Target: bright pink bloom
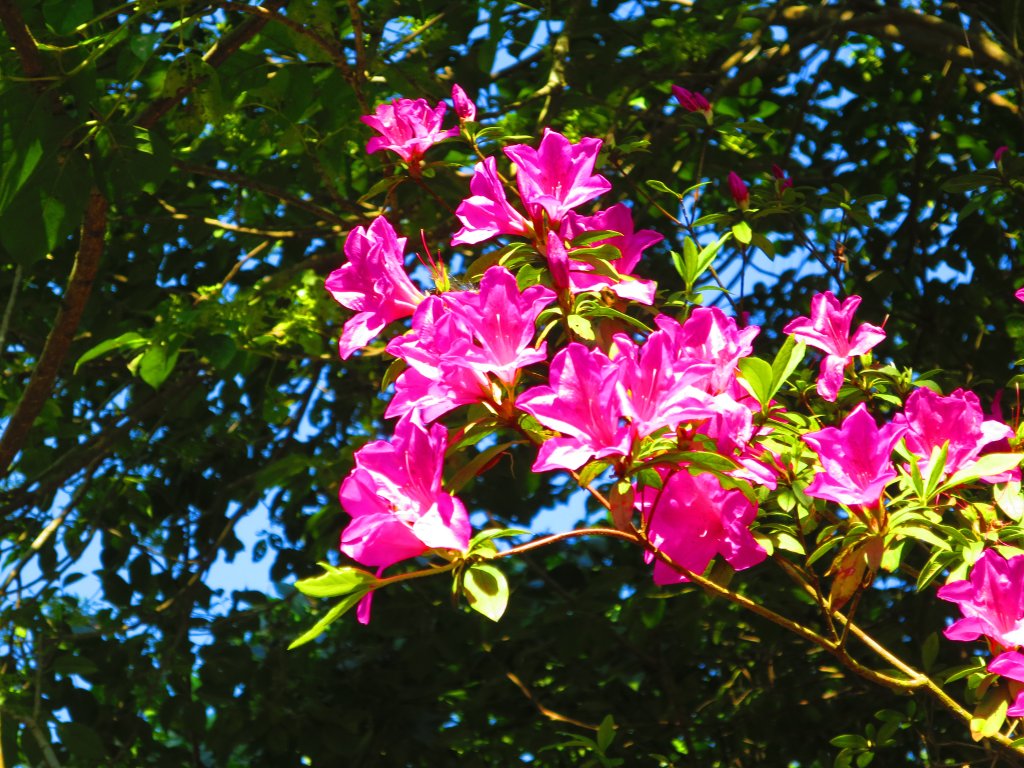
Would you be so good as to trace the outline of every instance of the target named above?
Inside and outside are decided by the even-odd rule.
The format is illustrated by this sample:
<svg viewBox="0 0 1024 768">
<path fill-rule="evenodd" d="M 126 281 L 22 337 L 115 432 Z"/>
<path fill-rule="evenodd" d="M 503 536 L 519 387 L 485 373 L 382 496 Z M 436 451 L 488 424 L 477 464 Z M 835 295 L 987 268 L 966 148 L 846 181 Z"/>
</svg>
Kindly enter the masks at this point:
<svg viewBox="0 0 1024 768">
<path fill-rule="evenodd" d="M 724 489 L 715 475 L 705 473 L 695 476 L 682 468 L 669 476 L 661 489 L 646 487 L 638 494 L 637 505 L 647 522 L 650 542 L 675 562 L 693 573 L 702 574 L 712 559 L 719 554 L 737 571 L 752 567 L 765 559 L 767 553 L 755 540 L 749 529 L 758 508 L 737 489 Z M 653 577 L 656 584 L 668 584 L 686 581 L 686 577 L 658 559 L 654 566 Z M 653 556 L 649 554 L 646 559 L 649 563 Z"/>
<path fill-rule="evenodd" d="M 461 122 L 472 121 L 476 121 L 476 105 L 467 95 L 463 88 L 457 84 L 453 84 L 452 91 L 452 99 L 456 114 Z"/>
<path fill-rule="evenodd" d="M 693 382 L 701 380 L 709 374 L 711 366 L 701 362 L 679 358 L 673 346 L 673 337 L 663 329 L 650 334 L 641 348 L 625 334 L 617 334 L 614 338 L 617 355 L 616 360 L 621 369 L 621 380 L 625 396 L 625 411 L 636 438 L 643 438 L 665 428 L 672 429 L 684 421 L 703 420 L 716 416 L 712 397 L 693 386 Z M 676 322 L 666 317 L 668 323 Z"/>
<path fill-rule="evenodd" d="M 861 324 L 851 339 L 850 334 L 853 314 L 861 302 L 861 296 L 851 296 L 842 303 L 829 291 L 813 296 L 811 304 L 811 318 L 800 317 L 793 320 L 784 327 L 783 332 L 825 352 L 826 356 L 821 365 L 817 389 L 822 398 L 830 402 L 835 402 L 844 377 L 844 371 L 848 362 L 853 356 L 865 354 L 885 338 L 885 332 L 879 327 L 867 323 Z"/>
<path fill-rule="evenodd" d="M 392 102 L 379 105 L 373 115 L 360 117 L 361 121 L 382 135 L 372 138 L 367 145 L 367 153 L 373 153 L 383 149 L 393 151 L 412 167 L 418 166 L 426 150 L 433 145 L 447 138 L 458 135 L 458 128 L 454 127 L 446 131 L 441 129 L 441 124 L 448 105 L 440 101 L 433 110 L 425 99 L 397 99 Z"/>
<path fill-rule="evenodd" d="M 739 330 L 735 320 L 714 307 L 699 307 L 693 311 L 690 317 L 681 325 L 664 316 L 655 319 L 658 326 L 673 338 L 673 347 L 680 358 L 701 362 L 711 366 L 710 373 L 701 381 L 694 384 L 713 395 L 725 392 L 731 388 L 740 359 L 752 354 L 752 342 L 761 329 L 756 325 Z"/>
<path fill-rule="evenodd" d="M 506 384 L 512 384 L 520 368 L 546 360 L 546 341 L 538 347 L 530 346 L 536 332 L 535 326 L 537 318 L 544 308 L 557 298 L 553 291 L 541 285 L 534 285 L 520 292 L 514 275 L 504 267 L 492 266 L 484 273 L 478 292 L 448 294 L 450 311 L 471 334 L 473 343 L 458 350 L 464 364 L 482 373 L 492 373 Z M 448 355 L 453 356 L 456 350 L 451 349 Z"/>
<path fill-rule="evenodd" d="M 1015 651 L 1008 651 L 995 658 L 988 666 L 988 671 L 1003 676 L 1024 684 L 1024 655 Z M 1016 696 L 1014 704 L 1008 708 L 1007 715 L 1014 717 L 1024 717 L 1024 688 Z"/>
<path fill-rule="evenodd" d="M 684 88 L 673 85 L 671 89 L 674 96 L 683 108 L 691 112 L 701 112 L 710 124 L 712 111 L 709 101 L 702 94 L 690 91 Z"/>
<path fill-rule="evenodd" d="M 471 531 L 467 512 L 461 502 L 442 489 L 442 469 L 448 434 L 442 426 L 436 424 L 429 430 L 412 420 L 404 419 L 397 424 L 392 441 L 373 441 L 355 453 L 355 467 L 342 484 L 339 495 L 342 506 L 352 519 L 341 535 L 341 551 L 358 562 L 382 570 L 397 562 L 422 555 L 433 549 L 455 550 L 466 553 Z M 359 610 L 359 620 L 365 624 L 369 618 L 369 600 L 365 598 Z"/>
<path fill-rule="evenodd" d="M 1024 301 L 1024 288 L 1021 288 L 1016 291 L 1014 295 L 1017 300 Z"/>
<path fill-rule="evenodd" d="M 631 430 L 624 422 L 624 405 L 621 387 L 619 366 L 598 349 L 591 350 L 579 343 L 573 342 L 555 356 L 550 367 L 550 386 L 535 386 L 518 397 L 516 406 L 535 417 L 542 425 L 560 432 L 566 437 L 550 438 L 543 443 L 533 466 L 535 472 L 559 469 L 577 469 L 592 458 L 629 454 Z"/>
<path fill-rule="evenodd" d="M 730 172 L 727 178 L 728 187 L 731 195 L 738 208 L 744 211 L 748 209 L 750 197 L 748 188 L 739 175 L 734 172 Z"/>
<path fill-rule="evenodd" d="M 590 243 L 586 247 L 612 246 L 620 252 L 620 258 L 612 260 L 611 264 L 620 275 L 630 278 L 645 249 L 663 240 L 663 236 L 652 230 L 635 231 L 631 211 L 624 203 L 618 203 L 587 218 L 572 211 L 568 213 L 562 224 L 561 234 L 567 240 L 571 240 L 587 232 L 600 231 L 616 231 L 622 235 Z M 599 287 L 607 286 L 622 299 L 634 300 L 647 305 L 653 304 L 656 286 L 653 282 L 634 278 L 620 281 L 604 275 L 590 274 L 586 278 L 577 274 L 577 281 L 582 284 L 585 280 Z M 593 265 L 579 261 L 574 261 L 574 270 L 578 272 L 593 272 Z M 594 288 L 580 288 L 580 290 L 594 290 Z"/>
<path fill-rule="evenodd" d="M 831 427 L 803 435 L 802 439 L 817 453 L 823 468 L 804 492 L 810 496 L 829 500 L 849 506 L 876 504 L 886 485 L 898 476 L 891 462 L 892 450 L 904 432 L 904 426 L 890 423 L 879 429 L 875 421 L 868 412 L 865 403 L 860 403 L 844 421 L 840 429 Z"/>
<path fill-rule="evenodd" d="M 417 305 L 424 299 L 424 295 L 412 282 L 404 271 L 403 256 L 406 240 L 397 236 L 392 225 L 381 215 L 366 228 L 357 227 L 350 232 L 345 242 L 344 251 L 350 261 L 328 275 L 325 286 L 335 300 L 358 314 L 345 323 L 338 350 L 342 359 L 346 359 L 376 336 L 388 323 L 413 314 Z"/>
<path fill-rule="evenodd" d="M 987 637 L 1004 649 L 1012 650 L 1024 645 L 1024 556 L 1019 555 L 1006 559 L 994 549 L 986 549 L 975 563 L 968 580 L 960 580 L 944 586 L 937 591 L 938 598 L 957 603 L 964 618 L 953 623 L 943 632 L 948 639 L 959 641 L 972 641 L 981 636 Z"/>
<path fill-rule="evenodd" d="M 405 361 L 409 366 L 395 381 L 395 393 L 385 413 L 386 418 L 404 417 L 414 411 L 425 424 L 460 406 L 483 401 L 490 396 L 491 384 L 485 374 L 465 364 L 465 354 L 473 345 L 472 334 L 450 309 L 454 294 L 429 296 L 419 307 L 413 317 L 411 331 L 393 340 L 387 346 L 388 353 Z"/>
<path fill-rule="evenodd" d="M 501 234 L 527 236 L 532 232 L 530 222 L 509 204 L 497 171 L 494 157 L 488 157 L 483 161 L 476 164 L 470 184 L 472 195 L 461 202 L 455 213 L 464 226 L 452 239 L 452 245 L 479 243 Z"/>
<path fill-rule="evenodd" d="M 948 442 L 945 470 L 945 474 L 952 474 L 972 464 L 981 454 L 986 445 L 1011 438 L 1015 435 L 1011 428 L 997 421 L 985 419 L 978 397 L 973 392 L 957 389 L 948 396 L 940 396 L 928 387 L 919 387 L 907 398 L 903 414 L 897 415 L 893 421 L 906 427 L 905 439 L 908 449 L 920 458 L 919 467 L 922 474 L 927 475 L 930 467 L 929 459 L 933 451 Z M 993 481 L 1001 481 L 1007 478 L 998 478 Z"/>
<path fill-rule="evenodd" d="M 542 213 L 546 212 L 548 221 L 555 229 L 568 212 L 608 191 L 612 185 L 603 177 L 592 173 L 602 142 L 594 138 L 584 138 L 574 145 L 563 135 L 545 128 L 539 147 L 535 149 L 525 144 L 507 147 L 503 150 L 518 168 L 516 180 L 524 204 L 536 228 L 541 229 Z"/>
</svg>

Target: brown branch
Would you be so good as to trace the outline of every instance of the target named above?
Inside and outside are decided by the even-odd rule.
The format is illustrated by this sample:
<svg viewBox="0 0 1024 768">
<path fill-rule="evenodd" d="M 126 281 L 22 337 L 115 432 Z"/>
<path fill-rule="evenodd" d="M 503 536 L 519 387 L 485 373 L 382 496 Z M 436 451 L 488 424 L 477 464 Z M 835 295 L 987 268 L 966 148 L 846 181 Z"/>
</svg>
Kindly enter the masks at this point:
<svg viewBox="0 0 1024 768">
<path fill-rule="evenodd" d="M 215 68 L 219 66 L 262 30 L 269 20 L 269 16 L 257 15 L 247 19 L 234 30 L 217 41 L 203 56 L 203 61 Z M 161 98 L 151 103 L 138 118 L 135 124 L 145 129 L 152 128 L 163 117 L 188 96 L 201 80 L 197 79 L 189 82 L 180 88 L 174 96 Z M 268 13 L 286 4 L 287 0 L 267 0 L 264 6 L 254 6 L 251 10 L 261 10 Z M 228 7 L 233 4 L 223 4 Z"/>
<path fill-rule="evenodd" d="M 24 21 L 18 6 L 9 0 L 0 0 L 0 21 L 10 40 L 21 63 L 22 69 L 29 78 L 36 80 L 45 77 L 45 68 L 36 43 Z M 45 85 L 41 82 L 34 82 L 35 87 L 41 91 L 45 89 Z"/>
<path fill-rule="evenodd" d="M 599 726 L 581 721 L 562 714 L 550 709 L 542 704 L 520 678 L 511 672 L 506 672 L 506 677 L 513 683 L 544 717 L 556 722 L 562 722 L 595 732 L 599 730 Z"/>
<path fill-rule="evenodd" d="M 49 397 L 58 372 L 70 347 L 92 288 L 103 250 L 107 224 L 108 201 L 95 186 L 90 192 L 82 224 L 79 248 L 58 314 L 25 390 L 0 439 L 0 476 L 5 474 L 15 456 L 20 450 L 32 425 Z"/>
</svg>

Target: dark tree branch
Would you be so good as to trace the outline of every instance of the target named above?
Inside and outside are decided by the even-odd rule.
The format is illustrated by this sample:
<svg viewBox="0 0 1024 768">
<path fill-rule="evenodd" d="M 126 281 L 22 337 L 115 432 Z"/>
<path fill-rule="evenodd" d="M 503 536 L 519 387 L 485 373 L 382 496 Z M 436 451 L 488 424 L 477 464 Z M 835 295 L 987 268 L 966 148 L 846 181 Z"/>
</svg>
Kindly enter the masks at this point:
<svg viewBox="0 0 1024 768">
<path fill-rule="evenodd" d="M 0 439 L 0 475 L 5 474 L 15 456 L 21 448 L 33 423 L 50 395 L 52 387 L 76 332 L 96 275 L 103 250 L 107 224 L 108 201 L 98 189 L 92 188 L 83 219 L 79 248 L 60 309 L 26 388 Z"/>
<path fill-rule="evenodd" d="M 269 14 L 286 4 L 287 0 L 267 0 L 264 5 L 251 7 L 253 11 L 263 11 L 265 15 L 256 14 L 247 19 L 230 33 L 219 40 L 204 54 L 203 60 L 214 68 L 218 67 L 247 42 L 257 35 L 270 20 Z M 195 88 L 199 81 L 194 79 L 180 88 L 174 96 L 158 99 L 150 104 L 137 119 L 136 125 L 145 128 L 152 128 L 163 117 L 182 101 Z M 224 4 L 229 7 L 234 4 Z"/>
</svg>

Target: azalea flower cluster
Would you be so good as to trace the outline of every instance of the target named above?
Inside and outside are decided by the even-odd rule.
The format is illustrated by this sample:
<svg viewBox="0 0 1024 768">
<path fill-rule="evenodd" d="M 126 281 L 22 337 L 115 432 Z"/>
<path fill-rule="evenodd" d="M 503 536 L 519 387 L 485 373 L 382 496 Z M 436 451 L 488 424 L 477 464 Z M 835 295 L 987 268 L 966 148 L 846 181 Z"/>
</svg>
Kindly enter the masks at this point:
<svg viewBox="0 0 1024 768">
<path fill-rule="evenodd" d="M 445 454 L 484 420 L 468 421 L 451 436 L 444 423 L 457 423 L 458 408 L 481 407 L 491 430 L 536 450 L 533 472 L 566 472 L 590 491 L 593 481 L 610 484 L 615 494 L 604 501 L 617 528 L 637 535 L 659 585 L 699 577 L 717 556 L 737 571 L 753 567 L 769 556 L 764 535 L 755 535 L 760 507 L 776 488 L 837 505 L 832 519 L 872 521 L 870 534 L 897 543 L 907 536 L 885 522 L 912 485 L 924 504 L 970 481 L 1019 489 L 1013 429 L 985 414 L 975 393 L 959 389 L 946 396 L 920 385 L 901 401 L 871 399 L 869 385 L 845 386 L 887 335 L 881 327 L 853 321 L 861 297 L 838 298 L 829 291 L 812 297 L 809 316 L 795 318 L 783 328 L 795 361 L 767 390 L 756 372 L 777 367 L 752 358 L 758 326 L 745 326 L 716 307 L 687 306 L 677 316 L 659 310 L 658 285 L 633 273 L 647 249 L 664 239 L 653 231 L 636 229 L 630 207 L 620 202 L 595 211 L 594 202 L 612 187 L 595 169 L 603 142 L 593 137 L 575 141 L 546 128 L 537 146 L 516 143 L 501 150 L 511 170 L 502 174 L 496 155 L 475 163 L 466 196 L 456 208 L 451 244 L 463 248 L 492 244 L 471 284 L 454 291 L 444 266 L 431 258 L 437 291 L 421 290 L 406 273 L 406 241 L 384 215 L 350 232 L 344 245 L 347 262 L 329 276 L 325 287 L 338 302 L 354 312 L 341 333 L 339 354 L 346 359 L 392 327 L 383 349 L 398 362 L 386 418 L 396 420 L 392 439 L 369 442 L 355 454 L 355 467 L 341 485 L 341 505 L 352 518 L 342 535 L 341 552 L 381 573 L 400 561 L 432 553 L 456 564 L 469 555 L 472 533 L 467 509 L 444 485 Z M 938 596 L 959 604 L 965 617 L 946 630 L 952 640 L 988 638 L 1000 655 L 988 669 L 1024 683 L 1024 556 L 1006 559 L 989 547 L 977 561 L 969 581 L 953 581 Z M 363 120 L 378 132 L 367 151 L 392 151 L 418 175 L 428 149 L 461 129 L 441 129 L 446 106 L 398 98 Z M 822 407 L 794 420 L 774 396 L 799 363 L 806 345 L 822 353 L 815 389 Z M 457 85 L 452 96 L 463 131 L 477 118 L 475 105 Z M 712 107 L 703 96 L 676 88 L 678 102 L 711 121 Z M 853 400 L 838 426 L 802 427 L 785 450 L 780 434 L 793 434 L 792 424 L 818 425 Z M 727 184 L 741 213 L 750 205 L 749 189 L 733 174 Z M 793 184 L 777 166 L 773 171 L 778 191 Z M 369 593 L 360 603 L 359 620 L 369 620 Z M 1024 693 L 1009 713 L 1024 716 Z M 581 315 L 587 301 L 599 311 Z"/>
</svg>

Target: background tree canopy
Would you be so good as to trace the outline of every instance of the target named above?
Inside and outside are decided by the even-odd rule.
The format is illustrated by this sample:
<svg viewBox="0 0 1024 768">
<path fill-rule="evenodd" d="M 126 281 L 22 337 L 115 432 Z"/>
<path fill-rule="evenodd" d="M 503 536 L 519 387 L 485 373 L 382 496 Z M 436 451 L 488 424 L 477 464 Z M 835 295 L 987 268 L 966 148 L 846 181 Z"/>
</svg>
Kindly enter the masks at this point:
<svg viewBox="0 0 1024 768">
<path fill-rule="evenodd" d="M 565 3 L 423 0 L 267 0 L 263 3 L 179 0 L 0 0 L 0 592 L 0 766 L 434 766 L 584 765 L 823 766 L 859 737 L 887 764 L 956 765 L 986 757 L 941 710 L 843 676 L 824 653 L 691 588 L 657 589 L 634 553 L 602 540 L 549 550 L 516 566 L 510 610 L 497 626 L 450 604 L 444 585 L 429 582 L 389 591 L 368 628 L 346 618 L 313 645 L 285 652 L 317 610 L 289 586 L 335 552 L 345 517 L 335 498 L 354 451 L 382 428 L 384 362 L 372 353 L 339 362 L 335 348 L 344 314 L 321 287 L 325 274 L 340 264 L 344 234 L 385 211 L 422 254 L 418 237 L 458 264 L 452 209 L 467 192 L 466 156 L 454 144 L 434 148 L 427 195 L 385 153 L 365 154 L 370 131 L 357 118 L 395 95 L 439 101 L 459 82 L 500 135 L 537 135 L 544 125 L 606 142 L 598 168 L 614 183 L 613 199 L 632 199 L 637 223 L 667 235 L 639 271 L 671 283 L 670 250 L 686 232 L 664 214 L 678 202 L 646 181 L 681 190 L 706 179 L 701 214 L 726 208 L 725 176 L 735 170 L 766 198 L 773 194 L 772 162 L 791 174 L 807 205 L 759 219 L 754 244 L 768 254 L 749 260 L 727 249 L 720 272 L 744 310 L 767 329 L 758 344 L 767 352 L 787 318 L 806 313 L 810 295 L 837 282 L 864 296 L 863 317 L 887 320 L 887 354 L 990 395 L 1009 380 L 1024 343 L 1024 314 L 1013 303 L 1022 210 L 1021 163 L 1024 9 L 1019 1 L 802 4 L 787 2 L 569 0 Z M 568 488 L 519 464 L 501 463 L 462 494 L 468 506 L 504 524 L 528 527 L 539 511 L 567 500 Z M 861 618 L 905 617 L 885 640 L 906 651 L 943 627 L 951 608 L 893 578 L 864 596 Z M 277 593 L 218 590 L 208 582 L 211 565 L 245 551 L 268 562 Z M 672 83 L 707 94 L 729 136 L 669 102 Z M 756 577 L 756 591 L 796 612 L 811 610 L 780 575 L 767 568 Z M 953 665 L 964 651 L 935 637 L 923 665 Z M 265 532 L 241 541 L 235 528 L 261 508 L 270 512 Z M 605 757 L 578 738 L 606 741 L 608 714 L 619 727 Z M 696 229 L 708 241 L 713 219 Z M 993 152 L 1011 146 L 997 168 Z"/>
</svg>

